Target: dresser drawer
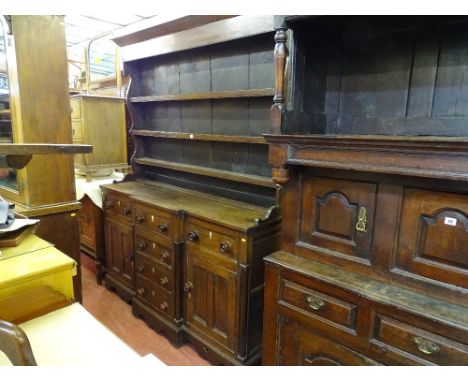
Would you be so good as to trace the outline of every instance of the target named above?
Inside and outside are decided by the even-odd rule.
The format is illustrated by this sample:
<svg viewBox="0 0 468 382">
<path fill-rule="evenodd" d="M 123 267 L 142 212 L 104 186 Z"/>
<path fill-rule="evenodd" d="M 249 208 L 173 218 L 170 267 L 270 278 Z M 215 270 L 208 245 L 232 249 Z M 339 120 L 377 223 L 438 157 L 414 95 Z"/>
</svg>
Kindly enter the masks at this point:
<svg viewBox="0 0 468 382">
<path fill-rule="evenodd" d="M 138 297 L 145 301 L 156 309 L 160 312 L 172 318 L 174 314 L 174 307 L 172 299 L 172 295 L 164 290 L 158 285 L 150 281 L 139 275 L 136 275 L 136 292 Z"/>
<path fill-rule="evenodd" d="M 132 211 L 131 201 L 128 197 L 110 192 L 106 192 L 103 205 L 104 210 L 106 214 L 114 214 L 124 218 L 129 221 L 131 221 L 133 216 Z"/>
<path fill-rule="evenodd" d="M 195 248 L 200 248 L 210 252 L 234 258 L 239 257 L 239 245 L 238 240 L 234 233 L 227 230 L 224 230 L 220 227 L 208 225 L 202 225 L 197 221 L 190 219 L 188 219 L 185 225 L 185 240 L 187 246 Z"/>
<path fill-rule="evenodd" d="M 153 232 L 156 232 L 161 235 L 168 238 L 173 238 L 173 230 L 175 233 L 176 227 L 172 227 L 172 217 L 173 215 L 166 211 L 140 204 L 134 202 L 135 227 L 143 227 Z"/>
<path fill-rule="evenodd" d="M 74 141 L 82 141 L 83 139 L 83 130 L 81 121 L 77 120 L 72 120 L 72 137 Z"/>
<path fill-rule="evenodd" d="M 148 231 L 144 228 L 140 227 L 136 227 L 135 232 L 135 250 L 148 256 L 153 260 L 169 268 L 172 268 L 174 260 L 173 244 L 171 240 Z"/>
<path fill-rule="evenodd" d="M 371 342 L 378 344 L 387 351 L 400 354 L 407 364 L 422 364 L 451 365 L 468 365 L 468 346 L 464 344 L 443 337 L 439 335 L 416 327 L 390 317 L 384 315 L 376 314 L 375 319 Z"/>
<path fill-rule="evenodd" d="M 168 271 L 167 269 L 163 269 L 161 265 L 153 261 L 149 258 L 141 254 L 137 253 L 135 257 L 135 262 L 137 275 L 144 277 L 149 280 L 158 285 L 163 289 L 171 293 L 173 292 L 173 281 L 172 272 Z"/>
<path fill-rule="evenodd" d="M 331 323 L 337 324 L 345 328 L 352 329 L 356 329 L 356 319 L 357 305 L 317 291 L 304 286 L 289 280 L 283 279 L 281 289 L 280 304 L 284 304 L 295 310 L 312 318 L 320 317 Z"/>
<path fill-rule="evenodd" d="M 74 119 L 80 119 L 81 117 L 81 100 L 77 99 L 70 99 L 71 113 L 71 118 Z"/>
</svg>

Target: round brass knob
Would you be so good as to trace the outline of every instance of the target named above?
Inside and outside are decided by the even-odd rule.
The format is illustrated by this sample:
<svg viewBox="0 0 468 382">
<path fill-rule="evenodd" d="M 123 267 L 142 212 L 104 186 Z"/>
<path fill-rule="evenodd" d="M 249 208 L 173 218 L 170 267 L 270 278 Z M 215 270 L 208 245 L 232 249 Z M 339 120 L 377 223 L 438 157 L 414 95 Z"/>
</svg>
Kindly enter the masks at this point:
<svg viewBox="0 0 468 382">
<path fill-rule="evenodd" d="M 160 279 L 160 285 L 164 287 L 168 285 L 169 281 L 167 277 L 164 277 Z"/>
<path fill-rule="evenodd" d="M 145 241 L 141 240 L 137 242 L 137 248 L 141 250 L 145 249 L 147 247 L 147 243 Z"/>
<path fill-rule="evenodd" d="M 131 213 L 131 209 L 130 207 L 126 207 L 122 209 L 123 214 L 126 216 L 130 214 Z"/>
<path fill-rule="evenodd" d="M 168 261 L 170 256 L 168 252 L 165 252 L 161 253 L 161 259 L 165 262 L 167 262 Z"/>
<path fill-rule="evenodd" d="M 143 288 L 139 288 L 138 287 L 137 292 L 139 296 L 143 296 L 146 292 L 147 291 Z"/>
<path fill-rule="evenodd" d="M 199 237 L 198 232 L 194 231 L 191 231 L 190 233 L 189 231 L 188 238 L 190 241 L 194 241 L 198 240 Z"/>
<path fill-rule="evenodd" d="M 133 261 L 134 259 L 134 255 L 132 252 L 131 254 L 127 254 L 126 257 L 128 261 Z"/>
<path fill-rule="evenodd" d="M 220 245 L 220 251 L 223 253 L 230 253 L 231 249 L 231 245 L 230 243 L 226 241 L 227 242 L 222 242 Z"/>
<path fill-rule="evenodd" d="M 142 265 L 138 265 L 137 267 L 137 271 L 140 273 L 143 273 L 144 269 L 144 265 L 140 264 Z"/>
<path fill-rule="evenodd" d="M 192 290 L 193 286 L 194 285 L 190 282 L 186 282 L 184 285 L 184 292 L 188 293 L 189 292 Z"/>
<path fill-rule="evenodd" d="M 158 227 L 159 232 L 163 233 L 167 231 L 168 229 L 168 228 L 167 224 L 163 224 L 165 223 L 161 224 Z"/>
<path fill-rule="evenodd" d="M 115 203 L 111 200 L 107 200 L 105 204 L 106 208 L 111 208 L 114 204 Z"/>
<path fill-rule="evenodd" d="M 135 218 L 136 222 L 140 224 L 144 222 L 144 216 L 142 215 L 137 215 Z"/>
</svg>

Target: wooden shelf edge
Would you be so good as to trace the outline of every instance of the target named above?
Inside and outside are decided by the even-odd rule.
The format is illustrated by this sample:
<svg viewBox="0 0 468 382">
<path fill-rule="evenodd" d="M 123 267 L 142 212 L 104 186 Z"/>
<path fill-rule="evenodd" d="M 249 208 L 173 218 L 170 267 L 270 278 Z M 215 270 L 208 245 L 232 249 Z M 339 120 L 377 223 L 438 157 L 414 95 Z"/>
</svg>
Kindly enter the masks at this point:
<svg viewBox="0 0 468 382">
<path fill-rule="evenodd" d="M 160 131 L 142 130 L 133 130 L 131 133 L 135 136 L 140 136 L 157 138 L 170 139 L 192 140 L 199 141 L 227 142 L 239 143 L 262 144 L 266 144 L 265 138 L 261 136 L 249 136 L 227 135 L 195 133 L 173 132 Z"/>
<path fill-rule="evenodd" d="M 261 89 L 256 89 L 240 90 L 230 91 L 214 92 L 192 93 L 168 95 L 150 96 L 137 96 L 129 98 L 130 102 L 136 103 L 153 102 L 173 101 L 194 100 L 219 99 L 230 98 L 260 97 L 274 96 L 274 88 L 265 88 Z"/>
<path fill-rule="evenodd" d="M 133 163 L 144 165 L 191 173 L 239 182 L 265 187 L 275 188 L 275 186 L 271 178 L 253 175 L 238 173 L 199 166 L 185 164 L 147 158 L 135 158 Z"/>
<path fill-rule="evenodd" d="M 2 143 L 0 146 L 0 154 L 7 155 L 23 155 L 46 154 L 65 154 L 88 153 L 92 153 L 92 145 L 74 144 L 50 144 L 42 143 L 38 144 L 32 143 L 9 143 L 11 144 Z"/>
</svg>

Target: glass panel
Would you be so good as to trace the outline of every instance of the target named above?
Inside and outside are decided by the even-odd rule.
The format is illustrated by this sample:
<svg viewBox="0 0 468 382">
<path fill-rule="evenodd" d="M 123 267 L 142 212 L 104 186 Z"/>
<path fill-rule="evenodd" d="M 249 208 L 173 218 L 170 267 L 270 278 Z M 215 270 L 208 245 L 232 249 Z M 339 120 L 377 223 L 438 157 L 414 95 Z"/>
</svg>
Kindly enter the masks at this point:
<svg viewBox="0 0 468 382">
<path fill-rule="evenodd" d="M 117 77 L 116 76 L 116 44 L 106 37 L 92 41 L 89 48 L 89 58 L 90 82 Z"/>
<path fill-rule="evenodd" d="M 4 31 L 4 27 L 3 22 L 0 22 L 0 143 L 13 143 L 11 116 L 10 109 L 9 84 L 7 70 L 6 45 L 6 34 Z M 18 191 L 17 177 L 16 170 L 2 166 L 0 169 L 0 186 L 6 187 Z"/>
</svg>

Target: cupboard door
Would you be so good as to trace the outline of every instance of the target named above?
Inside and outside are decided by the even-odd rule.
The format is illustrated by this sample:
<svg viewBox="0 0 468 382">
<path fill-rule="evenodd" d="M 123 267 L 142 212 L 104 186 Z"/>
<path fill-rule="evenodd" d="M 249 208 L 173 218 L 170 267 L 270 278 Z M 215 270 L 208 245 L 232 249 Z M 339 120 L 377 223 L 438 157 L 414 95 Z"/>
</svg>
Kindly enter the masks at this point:
<svg viewBox="0 0 468 382">
<path fill-rule="evenodd" d="M 468 195 L 457 194 L 415 189 L 406 189 L 404 195 L 399 234 L 398 249 L 395 264 L 396 268 L 425 277 L 466 288 L 468 287 Z"/>
<path fill-rule="evenodd" d="M 374 224 L 374 215 L 377 187 L 376 183 L 316 177 L 304 177 L 302 189 L 298 238 L 298 245 L 311 246 L 319 251 L 323 249 L 328 252 L 332 252 L 341 257 L 371 263 L 371 247 Z"/>
<path fill-rule="evenodd" d="M 111 220 L 106 220 L 106 245 L 107 263 L 108 271 L 118 278 L 127 285 L 133 288 L 134 282 L 134 273 L 133 269 L 134 253 L 133 243 L 132 228 L 118 223 Z"/>
<path fill-rule="evenodd" d="M 222 345 L 230 351 L 234 350 L 236 319 L 236 299 L 237 295 L 236 272 L 221 265 L 215 257 L 202 252 L 187 252 L 187 275 L 184 287 L 186 306 L 186 325 Z"/>
<path fill-rule="evenodd" d="M 280 346 L 278 364 L 286 366 L 355 366 L 378 365 L 377 362 L 342 345 L 334 342 L 315 333 L 306 328 L 301 326 L 296 322 L 280 316 L 279 321 L 279 340 Z"/>
</svg>

